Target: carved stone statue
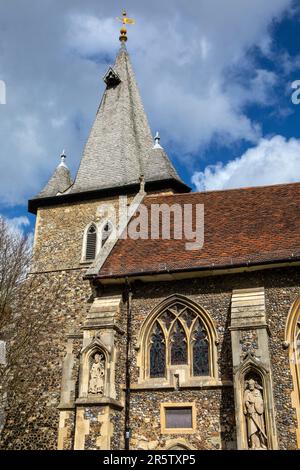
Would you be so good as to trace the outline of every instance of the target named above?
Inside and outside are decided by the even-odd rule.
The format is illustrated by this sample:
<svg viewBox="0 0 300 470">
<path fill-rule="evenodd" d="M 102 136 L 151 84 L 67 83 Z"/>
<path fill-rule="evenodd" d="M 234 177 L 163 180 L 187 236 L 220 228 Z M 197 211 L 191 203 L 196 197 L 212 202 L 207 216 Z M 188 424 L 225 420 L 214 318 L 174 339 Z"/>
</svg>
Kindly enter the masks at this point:
<svg viewBox="0 0 300 470">
<path fill-rule="evenodd" d="M 249 448 L 252 449 L 267 449 L 267 438 L 265 426 L 264 415 L 264 404 L 263 397 L 261 392 L 262 388 L 255 380 L 251 379 L 246 381 L 246 385 L 244 395 L 243 406 L 244 404 L 244 413 L 246 417 L 247 427 L 247 433 Z"/>
<path fill-rule="evenodd" d="M 105 370 L 105 366 L 104 355 L 99 353 L 96 353 L 94 357 L 94 361 L 91 367 L 90 376 L 89 389 L 89 393 L 103 395 L 104 391 Z"/>
</svg>

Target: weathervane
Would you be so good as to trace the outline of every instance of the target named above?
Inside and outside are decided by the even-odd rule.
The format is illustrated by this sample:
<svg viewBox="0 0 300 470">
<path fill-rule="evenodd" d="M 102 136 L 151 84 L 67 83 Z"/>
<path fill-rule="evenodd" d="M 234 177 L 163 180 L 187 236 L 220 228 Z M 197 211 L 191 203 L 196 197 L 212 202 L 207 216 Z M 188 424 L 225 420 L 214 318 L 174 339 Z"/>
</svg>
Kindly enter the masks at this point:
<svg viewBox="0 0 300 470">
<path fill-rule="evenodd" d="M 120 43 L 125 43 L 127 40 L 127 32 L 126 25 L 128 24 L 132 25 L 135 24 L 135 20 L 127 17 L 127 15 L 126 11 L 123 11 L 122 15 L 124 16 L 122 18 L 118 17 L 117 18 L 118 20 L 122 22 L 122 27 L 120 31 L 120 35 L 119 40 L 122 42 Z"/>
</svg>

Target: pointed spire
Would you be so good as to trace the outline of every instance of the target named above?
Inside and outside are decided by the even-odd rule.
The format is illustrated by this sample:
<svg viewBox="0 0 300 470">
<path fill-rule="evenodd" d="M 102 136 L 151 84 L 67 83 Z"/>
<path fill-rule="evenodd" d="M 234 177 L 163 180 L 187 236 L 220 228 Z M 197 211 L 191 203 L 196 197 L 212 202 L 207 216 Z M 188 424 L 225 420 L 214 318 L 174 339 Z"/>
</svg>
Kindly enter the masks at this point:
<svg viewBox="0 0 300 470">
<path fill-rule="evenodd" d="M 60 157 L 61 161 L 55 170 L 52 176 L 46 185 L 43 189 L 38 195 L 37 197 L 49 197 L 58 195 L 63 193 L 73 184 L 70 172 L 65 162 L 66 158 L 65 151 L 64 149 Z"/>
<path fill-rule="evenodd" d="M 157 153 L 154 159 L 151 154 L 153 147 L 153 138 L 144 109 L 128 53 L 124 42 L 119 51 L 114 65 L 105 76 L 108 82 L 93 125 L 84 150 L 83 155 L 75 181 L 69 193 L 76 193 L 104 189 L 116 188 L 134 184 L 138 185 L 140 175 L 144 174 L 146 183 L 151 181 L 175 179 L 182 184 L 175 170 L 160 145 L 158 135 L 155 148 Z"/>
<path fill-rule="evenodd" d="M 160 144 L 160 136 L 156 133 L 154 146 L 152 136 L 125 43 L 123 40 L 114 65 L 110 68 L 104 77 L 106 88 L 83 153 L 74 184 L 66 162 L 65 150 L 61 156 L 61 162 L 45 187 L 37 196 L 30 201 L 30 210 L 35 213 L 43 198 L 51 198 L 57 196 L 72 198 L 75 193 L 77 199 L 79 194 L 85 193 L 85 197 L 94 197 L 93 191 L 104 191 L 108 190 L 123 193 L 126 187 L 135 191 L 132 186 L 140 187 L 140 175 L 144 175 L 144 184 L 151 183 L 153 189 L 174 189 L 181 192 L 189 192 L 190 188 L 184 184 L 177 174 L 171 162 Z"/>
</svg>

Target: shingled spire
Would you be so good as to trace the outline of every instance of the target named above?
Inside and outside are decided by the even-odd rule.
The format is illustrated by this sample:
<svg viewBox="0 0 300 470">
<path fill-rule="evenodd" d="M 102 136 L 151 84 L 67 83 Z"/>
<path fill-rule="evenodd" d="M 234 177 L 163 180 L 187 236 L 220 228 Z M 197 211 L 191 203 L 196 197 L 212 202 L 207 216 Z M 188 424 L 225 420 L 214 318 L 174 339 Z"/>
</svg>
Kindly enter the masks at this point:
<svg viewBox="0 0 300 470">
<path fill-rule="evenodd" d="M 61 194 L 65 192 L 73 184 L 70 172 L 65 162 L 66 158 L 64 150 L 61 156 L 61 161 L 55 170 L 52 176 L 42 191 L 38 194 L 37 198 L 56 196 Z"/>
<path fill-rule="evenodd" d="M 154 144 L 153 139 L 124 40 L 122 44 L 113 67 L 110 67 L 104 77 L 106 87 L 89 136 L 86 144 L 74 184 L 72 184 L 69 170 L 58 168 L 44 189 L 33 199 L 29 201 L 29 211 L 35 213 L 40 206 L 56 204 L 55 196 L 60 196 L 59 203 L 75 200 L 87 199 L 110 193 L 136 193 L 139 188 L 140 176 L 144 176 L 146 191 L 171 189 L 181 192 L 189 192 L 190 188 L 181 181 L 168 157 L 162 148 Z"/>
<path fill-rule="evenodd" d="M 160 152 L 152 158 L 153 139 L 151 133 L 127 50 L 123 42 L 119 52 L 114 66 L 110 68 L 105 76 L 106 88 L 85 148 L 78 172 L 71 193 L 76 193 L 107 188 L 122 187 L 133 184 L 138 184 L 140 176 L 144 174 L 146 183 L 152 181 L 173 179 L 178 181 L 179 177 L 166 155 Z"/>
</svg>

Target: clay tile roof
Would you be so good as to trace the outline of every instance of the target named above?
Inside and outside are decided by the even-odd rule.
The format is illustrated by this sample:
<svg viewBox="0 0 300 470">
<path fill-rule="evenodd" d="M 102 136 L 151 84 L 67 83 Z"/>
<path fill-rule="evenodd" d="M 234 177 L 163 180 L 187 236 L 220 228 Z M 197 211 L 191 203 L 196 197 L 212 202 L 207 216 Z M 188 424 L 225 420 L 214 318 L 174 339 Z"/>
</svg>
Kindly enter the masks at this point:
<svg viewBox="0 0 300 470">
<path fill-rule="evenodd" d="M 196 204 L 204 204 L 204 245 L 201 250 L 187 251 L 185 247 L 186 240 L 177 240 L 173 237 L 169 240 L 140 240 L 124 239 L 119 240 L 104 264 L 99 274 L 99 278 L 123 277 L 124 276 L 182 271 L 200 269 L 208 269 L 252 264 L 267 263 L 285 260 L 300 260 L 300 232 L 299 228 L 300 212 L 300 183 L 290 184 L 186 194 L 148 196 L 143 200 L 149 212 L 152 204 L 188 204 L 192 204 L 195 210 Z"/>
</svg>

